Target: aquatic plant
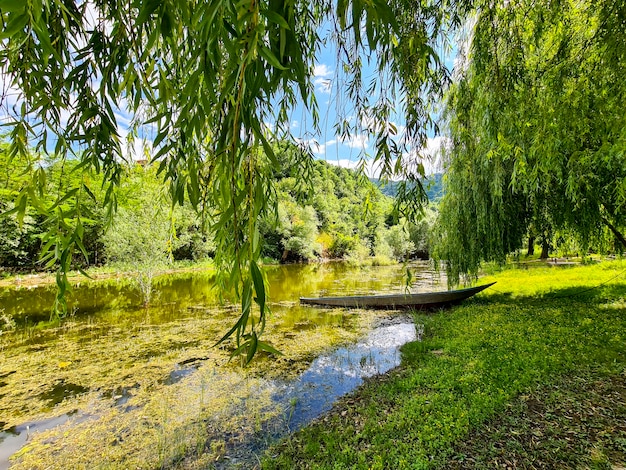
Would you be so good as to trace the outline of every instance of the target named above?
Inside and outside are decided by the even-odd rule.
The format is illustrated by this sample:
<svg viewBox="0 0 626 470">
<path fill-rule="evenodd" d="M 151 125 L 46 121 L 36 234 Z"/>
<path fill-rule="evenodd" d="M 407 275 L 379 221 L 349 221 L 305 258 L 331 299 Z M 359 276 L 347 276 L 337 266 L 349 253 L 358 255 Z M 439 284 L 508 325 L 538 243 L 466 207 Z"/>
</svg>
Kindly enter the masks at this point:
<svg viewBox="0 0 626 470">
<path fill-rule="evenodd" d="M 285 411 L 267 407 L 272 390 L 266 383 L 277 376 L 287 379 L 296 377 L 322 352 L 336 345 L 353 341 L 374 323 L 377 313 L 320 310 L 300 307 L 294 301 L 304 285 L 313 290 L 342 287 L 353 289 L 359 283 L 375 290 L 392 281 L 399 286 L 402 281 L 397 267 L 350 269 L 340 265 L 318 266 L 274 266 L 267 275 L 274 281 L 273 328 L 266 335 L 284 354 L 276 359 L 263 353 L 252 366 L 242 371 L 228 361 L 229 349 L 211 347 L 230 321 L 228 305 L 219 308 L 217 294 L 211 287 L 212 273 L 195 272 L 155 278 L 152 285 L 163 295 L 154 299 L 149 310 L 138 307 L 134 284 L 123 277 L 85 283 L 71 293 L 79 308 L 76 314 L 62 321 L 33 323 L 30 318 L 21 326 L 0 336 L 0 348 L 4 354 L 0 369 L 5 397 L 0 402 L 0 413 L 8 427 L 68 413 L 69 420 L 59 428 L 33 433 L 27 447 L 14 458 L 13 466 L 18 469 L 46 468 L 62 461 L 73 467 L 91 467 L 94 461 L 112 469 L 146 465 L 153 467 L 183 465 L 210 467 L 216 459 L 232 453 L 238 438 L 233 430 L 230 438 L 223 437 L 232 429 L 254 439 L 263 439 L 272 417 Z M 76 392 L 61 393 L 55 397 L 50 393 L 54 387 L 63 392 L 70 389 L 72 383 Z M 46 291 L 42 288 L 29 298 L 37 298 Z M 363 274 L 377 272 L 382 279 Z M 153 452 L 156 443 L 160 443 L 159 452 Z M 37 301 L 27 309 L 39 307 Z"/>
<path fill-rule="evenodd" d="M 0 333 L 1 335 L 3 331 L 7 331 L 14 330 L 16 327 L 16 323 L 13 317 L 3 311 L 5 310 L 3 309 L 1 310 L 0 311 Z"/>
</svg>

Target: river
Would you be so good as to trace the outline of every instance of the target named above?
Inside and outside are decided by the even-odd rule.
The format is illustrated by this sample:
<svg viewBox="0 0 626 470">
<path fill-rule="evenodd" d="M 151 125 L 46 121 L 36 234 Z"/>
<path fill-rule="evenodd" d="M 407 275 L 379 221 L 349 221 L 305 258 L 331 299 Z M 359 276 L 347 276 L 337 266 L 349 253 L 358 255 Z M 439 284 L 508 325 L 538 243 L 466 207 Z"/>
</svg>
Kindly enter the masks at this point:
<svg viewBox="0 0 626 470">
<path fill-rule="evenodd" d="M 210 273 L 193 272 L 165 276 L 155 279 L 155 293 L 148 308 L 143 308 L 140 292 L 128 278 L 83 283 L 72 290 L 69 299 L 71 314 L 63 322 L 48 321 L 54 294 L 53 286 L 0 289 L 0 352 L 0 469 L 10 468 L 132 468 L 245 468 L 255 463 L 255 457 L 278 438 L 304 425 L 331 408 L 335 400 L 358 386 L 367 377 L 387 371 L 400 363 L 399 346 L 415 339 L 415 329 L 409 316 L 368 311 L 319 309 L 299 306 L 298 296 L 338 295 L 400 292 L 406 287 L 402 267 L 351 267 L 340 262 L 315 265 L 266 267 L 270 289 L 271 313 L 265 339 L 284 353 L 280 357 L 260 356 L 251 367 L 243 368 L 229 355 L 233 345 L 214 347 L 215 342 L 237 318 L 237 307 L 221 303 Z M 413 266 L 413 291 L 441 289 L 437 276 L 424 265 Z"/>
</svg>

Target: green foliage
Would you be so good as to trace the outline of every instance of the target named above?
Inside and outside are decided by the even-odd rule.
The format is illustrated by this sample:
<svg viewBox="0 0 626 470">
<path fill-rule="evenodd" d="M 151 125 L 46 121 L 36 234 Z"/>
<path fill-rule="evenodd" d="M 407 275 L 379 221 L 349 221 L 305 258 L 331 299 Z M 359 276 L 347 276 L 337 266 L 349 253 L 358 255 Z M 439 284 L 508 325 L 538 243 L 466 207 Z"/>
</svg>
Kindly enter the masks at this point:
<svg viewBox="0 0 626 470">
<path fill-rule="evenodd" d="M 282 204 L 279 201 L 279 215 L 283 237 L 279 243 L 284 249 L 281 261 L 294 260 L 305 261 L 313 259 L 320 254 L 321 249 L 319 245 L 316 241 L 318 234 L 318 227 L 319 223 L 316 212 L 312 206 L 301 207 L 287 201 Z"/>
<path fill-rule="evenodd" d="M 345 258 L 348 262 L 360 266 L 365 264 L 369 262 L 372 255 L 372 249 L 370 245 L 365 242 L 361 240 L 357 240 L 355 246 Z M 372 259 L 371 261 L 374 265 L 377 261 L 377 259 Z"/>
<path fill-rule="evenodd" d="M 379 254 L 393 258 L 399 261 L 405 261 L 412 258 L 429 259 L 432 234 L 437 214 L 436 209 L 432 206 L 428 206 L 423 212 L 419 220 L 411 222 L 404 218 L 400 219 L 397 224 L 393 224 L 393 217 L 386 222 L 392 226 L 379 231 L 374 250 L 376 254 Z"/>
<path fill-rule="evenodd" d="M 35 219 L 29 215 L 25 215 L 20 225 L 15 215 L 7 215 L 2 220 L 0 224 L 0 266 L 4 267 L 25 268 L 32 268 L 34 261 L 36 261 L 40 248 L 39 230 Z M 7 210 L 11 210 L 13 206 L 6 204 L 2 209 Z"/>
<path fill-rule="evenodd" d="M 390 228 L 386 235 L 386 241 L 392 252 L 392 256 L 399 261 L 404 261 L 408 259 L 415 250 L 415 244 L 410 239 L 407 227 L 406 221 L 401 221 L 401 223 Z"/>
<path fill-rule="evenodd" d="M 171 253 L 171 221 L 172 217 L 168 210 L 171 205 L 159 182 L 155 177 L 154 172 L 136 165 L 123 174 L 118 202 L 119 206 L 118 215 L 111 225 L 104 238 L 107 258 L 110 262 L 125 264 L 147 265 L 152 264 L 158 265 L 168 263 Z"/>
<path fill-rule="evenodd" d="M 306 261 L 322 256 L 333 258 L 346 258 L 352 255 L 362 258 L 370 255 L 376 239 L 385 228 L 385 220 L 392 211 L 393 200 L 383 195 L 371 182 L 354 171 L 334 166 L 321 161 L 311 161 L 307 171 L 312 185 L 308 185 L 295 173 L 292 153 L 297 150 L 292 146 L 287 146 L 276 152 L 281 165 L 275 173 L 277 200 L 277 219 L 271 216 L 263 220 L 260 232 L 264 240 L 263 255 L 283 261 Z"/>
<path fill-rule="evenodd" d="M 608 231 L 617 242 L 626 246 L 622 233 L 626 223 L 626 167 L 624 158 L 626 121 L 623 111 L 624 81 L 618 78 L 624 75 L 623 46 L 626 30 L 615 18 L 626 13 L 626 5 L 623 1 L 575 2 L 564 0 L 539 5 L 534 2 L 480 2 L 476 6 L 476 18 L 459 75 L 447 98 L 446 120 L 452 143 L 447 156 L 446 190 L 441 209 L 438 257 L 448 261 L 449 279 L 455 283 L 462 274 L 475 275 L 482 260 L 503 262 L 508 253 L 521 247 L 525 236 L 541 238 L 549 245 L 556 231 L 572 233 L 584 250 L 592 244 L 601 245 Z"/>
<path fill-rule="evenodd" d="M 104 238 L 107 256 L 109 261 L 117 264 L 142 265 L 162 265 L 168 263 L 170 252 L 170 226 L 168 217 L 162 213 L 162 207 L 151 205 L 138 207 L 134 210 L 119 209 L 119 215 Z"/>
<path fill-rule="evenodd" d="M 10 110 L 11 155 L 26 158 L 29 180 L 17 197 L 15 206 L 20 219 L 30 204 L 47 220 L 43 260 L 58 267 L 59 307 L 63 310 L 63 292 L 68 286 L 66 274 L 76 249 L 84 255 L 85 205 L 96 190 L 89 177 L 100 173 L 106 225 L 115 212 L 124 156 L 115 107 L 123 106 L 130 117 L 129 141 L 148 132 L 154 136 L 154 160 L 169 188 L 173 205 L 188 201 L 207 215 L 215 242 L 215 260 L 224 292 L 234 290 L 243 307 L 236 338 L 248 337 L 246 345 L 253 350 L 265 322 L 265 312 L 257 300 L 254 322 L 249 299 L 259 299 L 265 284 L 252 282 L 254 267 L 260 255 L 259 221 L 273 209 L 272 167 L 278 166 L 271 142 L 288 138 L 291 111 L 299 100 L 311 111 L 314 126 L 318 120 L 313 81 L 315 55 L 323 39 L 318 36 L 321 24 L 329 24 L 339 55 L 338 68 L 345 72 L 349 107 L 337 124 L 337 132 L 343 138 L 361 129 L 364 118 L 375 123 L 368 132 L 376 137 L 376 158 L 387 177 L 405 174 L 405 152 L 391 140 L 397 129 L 389 123 L 397 96 L 410 113 L 406 143 L 419 149 L 426 138 L 425 123 L 430 121 L 424 90 L 440 90 L 445 73 L 433 46 L 441 32 L 442 16 L 439 5 L 422 9 L 416 3 L 354 0 L 332 4 L 319 0 L 252 1 L 235 3 L 225 0 L 162 1 L 146 0 L 92 2 L 60 0 L 22 2 L 2 1 L 0 35 L 4 42 L 0 55 L 0 69 L 15 92 L 16 107 L 3 96 L 2 107 Z M 43 204 L 39 193 L 44 173 L 37 168 L 38 154 L 50 150 L 63 162 L 77 157 L 79 184 L 63 188 L 53 206 Z M 361 66 L 367 57 L 386 78 L 364 85 Z M 406 211 L 415 211 L 423 195 L 419 184 L 405 194 L 419 197 L 407 200 Z M 305 168 L 311 155 L 301 152 L 296 167 Z M 399 77 L 411 82 L 411 88 L 394 85 Z M 29 154 L 29 145 L 36 149 L 35 157 Z"/>
<path fill-rule="evenodd" d="M 438 213 L 437 209 L 434 206 L 430 205 L 425 208 L 423 216 L 418 220 L 408 224 L 409 237 L 415 248 L 413 255 L 427 260 L 430 257 L 431 249 Z"/>
<path fill-rule="evenodd" d="M 175 207 L 172 214 L 175 233 L 171 238 L 171 255 L 174 260 L 184 260 L 203 261 L 215 255 L 215 245 L 212 239 L 208 236 L 207 231 L 202 222 L 202 218 L 188 203 L 183 206 Z"/>
<path fill-rule="evenodd" d="M 310 187 L 304 180 L 291 176 L 295 147 L 284 144 L 276 153 L 280 161 L 279 170 L 272 173 L 272 183 L 276 186 L 277 217 L 268 216 L 262 219 L 258 230 L 263 243 L 263 255 L 281 261 L 308 261 L 323 256 L 346 258 L 352 255 L 363 258 L 371 254 L 371 249 L 385 230 L 385 221 L 392 219 L 392 200 L 381 195 L 376 187 L 353 171 L 335 167 L 322 162 L 312 162 L 309 171 L 319 188 L 314 194 L 309 194 Z M 135 271 L 141 267 L 155 271 L 172 260 L 201 260 L 215 253 L 215 245 L 206 232 L 202 218 L 188 203 L 172 206 L 169 196 L 162 185 L 154 167 L 135 165 L 123 168 L 117 193 L 118 210 L 115 219 L 105 232 L 105 217 L 101 204 L 103 194 L 97 189 L 89 206 L 93 217 L 85 222 L 85 249 L 90 265 L 106 262 Z M 20 229 L 15 214 L 7 215 L 7 223 L 0 227 L 0 232 L 6 241 L 0 248 L 2 265 L 8 269 L 34 268 L 44 228 L 32 217 L 26 214 Z M 72 170 L 77 161 L 64 163 L 65 169 L 56 161 L 46 167 L 47 182 L 60 181 L 67 187 L 78 174 Z M 5 204 L 10 205 L 18 189 L 3 191 Z M 12 171 L 11 183 L 14 188 L 19 181 Z M 50 184 L 46 191 L 55 194 L 56 187 Z M 1 165 L 8 171 L 10 165 Z"/>
<path fill-rule="evenodd" d="M 348 256 L 352 251 L 356 249 L 359 241 L 356 237 L 345 235 L 341 233 L 336 233 L 332 238 L 331 244 L 328 246 L 327 251 L 331 258 L 342 258 Z"/>
<path fill-rule="evenodd" d="M 86 259 L 74 258 L 72 268 L 99 265 L 107 261 L 123 262 L 128 266 L 134 263 L 143 263 L 151 252 L 155 252 L 155 258 L 159 258 L 158 253 L 165 252 L 175 260 L 184 259 L 202 260 L 214 251 L 214 245 L 207 239 L 201 218 L 188 204 L 171 208 L 171 203 L 154 169 L 137 165 L 123 169 L 117 201 L 120 213 L 113 227 L 104 235 L 106 219 L 102 205 L 103 194 L 99 190 L 97 177 L 89 182 L 97 187 L 92 193 L 93 197 L 83 204 L 84 214 L 90 216 L 83 218 L 83 243 Z M 46 266 L 38 262 L 41 240 L 45 236 L 47 219 L 29 208 L 20 223 L 16 213 L 6 214 L 0 227 L 0 267 L 11 270 L 42 270 Z M 57 192 L 80 184 L 81 173 L 75 169 L 79 163 L 75 160 L 64 162 L 47 159 L 43 168 L 47 186 L 42 188 L 41 199 L 46 205 L 54 205 Z M 14 206 L 13 201 L 23 185 L 27 185 L 26 164 L 18 155 L 9 160 L 6 143 L 0 153 L 0 168 L 2 172 L 0 187 L 0 206 L 9 211 Z M 159 225 L 158 237 L 165 240 L 156 252 L 152 248 L 151 229 L 145 228 L 152 223 Z M 135 224 L 145 232 L 144 236 L 133 237 Z M 64 203 L 63 207 L 69 210 L 69 205 Z"/>
<path fill-rule="evenodd" d="M 199 215 L 187 204 L 180 206 L 172 206 L 168 193 L 164 190 L 153 168 L 136 165 L 124 171 L 120 184 L 118 199 L 119 206 L 115 219 L 102 239 L 107 262 L 135 273 L 135 277 L 144 298 L 144 304 L 148 305 L 152 291 L 152 280 L 156 273 L 170 265 L 172 261 L 180 259 L 204 260 L 214 248 L 207 240 Z"/>
<path fill-rule="evenodd" d="M 40 248 L 40 242 L 38 236 L 42 233 L 37 228 L 37 220 L 31 215 L 34 211 L 28 210 L 18 218 L 16 214 L 7 214 L 0 216 L 0 267 L 31 267 L 36 259 Z M 13 202 L 21 187 L 27 179 L 24 173 L 26 169 L 25 163 L 16 158 L 9 158 L 8 144 L 2 143 L 0 147 L 0 213 L 10 211 L 16 207 Z"/>
<path fill-rule="evenodd" d="M 53 232 L 60 236 L 60 231 L 70 223 L 67 217 L 73 211 L 72 202 L 78 195 L 78 191 L 73 190 L 84 184 L 88 176 L 81 172 L 76 161 L 63 162 L 55 158 L 39 158 L 37 163 L 38 195 L 40 206 L 24 208 L 24 213 L 18 205 L 25 202 L 21 195 L 30 186 L 29 166 L 35 158 L 29 154 L 26 158 L 21 154 L 12 155 L 8 144 L 3 143 L 0 152 L 0 210 L 6 211 L 1 220 L 5 222 L 0 229 L 1 235 L 5 242 L 1 248 L 0 265 L 10 269 L 33 270 L 42 269 L 45 265 L 38 257 L 43 241 L 45 248 L 54 239 Z M 89 198 L 81 202 L 82 219 L 80 223 L 82 256 L 73 260 L 72 266 L 80 268 L 88 264 L 98 264 L 102 246 L 100 239 L 103 229 L 100 206 L 95 195 L 91 192 Z M 50 253 L 44 253 L 43 261 L 50 259 Z M 41 212 L 50 211 L 47 217 Z M 67 192 L 69 196 L 59 196 Z"/>
</svg>

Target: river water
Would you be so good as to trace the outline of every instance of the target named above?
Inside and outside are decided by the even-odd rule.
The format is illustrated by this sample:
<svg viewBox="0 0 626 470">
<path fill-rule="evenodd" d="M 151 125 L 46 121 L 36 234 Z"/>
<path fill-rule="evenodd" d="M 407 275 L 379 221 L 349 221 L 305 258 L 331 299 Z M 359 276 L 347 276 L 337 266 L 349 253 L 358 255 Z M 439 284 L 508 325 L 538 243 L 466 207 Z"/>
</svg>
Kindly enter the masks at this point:
<svg viewBox="0 0 626 470">
<path fill-rule="evenodd" d="M 304 425 L 330 409 L 336 400 L 359 385 L 364 379 L 399 365 L 399 346 L 415 339 L 415 329 L 407 315 L 301 307 L 298 296 L 360 294 L 401 292 L 405 287 L 403 268 L 397 266 L 356 268 L 335 263 L 318 265 L 269 267 L 267 271 L 272 311 L 268 340 L 284 354 L 277 358 L 261 356 L 251 368 L 242 369 L 228 358 L 231 347 L 214 348 L 214 343 L 236 318 L 236 308 L 220 302 L 210 275 L 199 272 L 165 276 L 155 281 L 155 294 L 149 308 L 141 308 L 142 298 L 137 288 L 125 279 L 86 283 L 73 289 L 69 302 L 73 314 L 61 323 L 47 322 L 55 290 L 48 286 L 0 290 L 0 329 L 0 350 L 4 357 L 0 367 L 0 469 L 8 468 L 11 455 L 14 468 L 59 468 L 59 461 L 70 467 L 106 466 L 110 468 L 201 467 L 231 468 L 252 466 L 258 454 L 276 439 Z M 413 266 L 413 291 L 442 289 L 437 277 L 425 266 Z"/>
</svg>

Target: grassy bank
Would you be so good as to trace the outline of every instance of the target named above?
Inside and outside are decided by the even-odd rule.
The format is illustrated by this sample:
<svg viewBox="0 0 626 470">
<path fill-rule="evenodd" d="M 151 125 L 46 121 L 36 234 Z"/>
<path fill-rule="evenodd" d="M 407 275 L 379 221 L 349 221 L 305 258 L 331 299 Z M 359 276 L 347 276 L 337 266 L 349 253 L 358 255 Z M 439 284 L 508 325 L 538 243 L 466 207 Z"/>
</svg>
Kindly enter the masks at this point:
<svg viewBox="0 0 626 470">
<path fill-rule="evenodd" d="M 618 261 L 587 266 L 537 267 L 505 270 L 490 274 L 484 281 L 499 281 L 487 293 L 453 310 L 417 316 L 417 322 L 425 325 L 425 339 L 406 345 L 403 350 L 403 365 L 392 373 L 370 381 L 355 394 L 344 399 L 331 413 L 272 450 L 263 463 L 264 468 L 606 468 L 623 466 L 626 461 L 626 294 L 626 262 Z"/>
<path fill-rule="evenodd" d="M 73 285 L 93 281 L 105 280 L 115 278 L 127 278 L 131 279 L 135 277 L 137 273 L 137 268 L 130 265 L 107 265 L 98 267 L 90 267 L 86 271 L 82 272 L 75 270 L 68 273 L 69 282 Z M 43 285 L 50 285 L 56 283 L 56 273 L 52 272 L 42 271 L 43 272 L 25 273 L 16 273 L 0 272 L 0 288 L 6 287 L 10 288 L 15 287 L 35 287 Z M 174 273 L 195 271 L 200 270 L 207 271 L 214 270 L 214 265 L 212 260 L 208 260 L 196 262 L 188 261 L 176 261 L 170 265 L 153 269 L 155 277 Z"/>
</svg>

